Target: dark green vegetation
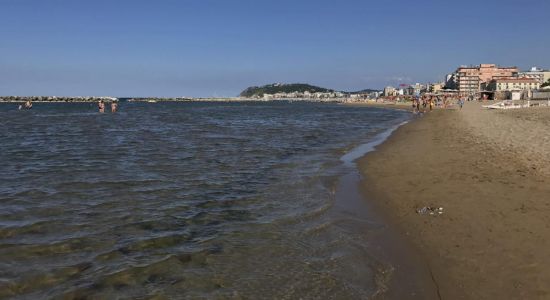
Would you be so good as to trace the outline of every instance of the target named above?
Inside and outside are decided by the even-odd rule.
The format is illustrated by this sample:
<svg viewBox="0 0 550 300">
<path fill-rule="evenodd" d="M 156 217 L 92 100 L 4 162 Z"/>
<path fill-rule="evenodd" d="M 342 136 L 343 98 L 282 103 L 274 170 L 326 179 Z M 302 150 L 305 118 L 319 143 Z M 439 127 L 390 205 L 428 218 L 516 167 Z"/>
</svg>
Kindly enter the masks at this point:
<svg viewBox="0 0 550 300">
<path fill-rule="evenodd" d="M 288 93 L 302 93 L 306 92 L 315 93 L 330 93 L 337 92 L 334 90 L 302 83 L 286 84 L 276 83 L 258 87 L 258 86 L 249 87 L 239 94 L 240 97 L 261 97 L 265 94 Z M 348 94 L 360 94 L 373 92 L 378 91 L 373 89 L 365 89 L 360 91 L 352 92 L 342 92 Z"/>
<path fill-rule="evenodd" d="M 366 89 L 362 90 L 354 92 L 350 92 L 350 94 L 366 94 L 374 92 L 379 92 L 379 90 L 371 89 Z"/>
<path fill-rule="evenodd" d="M 274 84 L 265 85 L 260 87 L 255 86 L 247 88 L 242 92 L 240 94 L 241 97 L 261 97 L 265 94 L 288 93 L 298 92 L 303 93 L 307 91 L 311 93 L 315 93 L 319 92 L 324 93 L 335 92 L 332 90 L 315 86 L 307 84 L 299 84 L 301 83 L 293 84 L 281 84 L 278 83 Z"/>
<path fill-rule="evenodd" d="M 550 86 L 550 78 L 549 80 L 541 85 L 541 87 L 546 87 Z"/>
</svg>

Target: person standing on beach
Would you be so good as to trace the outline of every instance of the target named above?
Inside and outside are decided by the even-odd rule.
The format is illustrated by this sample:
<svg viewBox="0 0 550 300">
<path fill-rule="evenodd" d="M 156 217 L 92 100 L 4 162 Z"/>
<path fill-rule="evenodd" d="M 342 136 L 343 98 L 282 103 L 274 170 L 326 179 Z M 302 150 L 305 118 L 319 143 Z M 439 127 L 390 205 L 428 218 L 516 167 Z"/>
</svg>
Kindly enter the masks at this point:
<svg viewBox="0 0 550 300">
<path fill-rule="evenodd" d="M 98 108 L 100 113 L 104 113 L 105 109 L 105 104 L 103 100 L 100 100 L 98 103 Z"/>
<path fill-rule="evenodd" d="M 464 103 L 464 98 L 461 97 L 458 102 L 460 109 L 460 111 L 463 107 Z"/>
<path fill-rule="evenodd" d="M 413 113 L 418 114 L 416 113 L 420 113 L 420 104 L 418 99 L 414 99 L 412 100 L 413 102 Z"/>
<path fill-rule="evenodd" d="M 114 113 L 117 111 L 118 104 L 116 104 L 118 103 L 114 101 L 112 102 L 111 103 L 111 112 Z"/>
<path fill-rule="evenodd" d="M 425 112 L 426 112 L 426 106 L 428 106 L 428 99 L 424 98 L 422 100 L 422 111 Z"/>
</svg>

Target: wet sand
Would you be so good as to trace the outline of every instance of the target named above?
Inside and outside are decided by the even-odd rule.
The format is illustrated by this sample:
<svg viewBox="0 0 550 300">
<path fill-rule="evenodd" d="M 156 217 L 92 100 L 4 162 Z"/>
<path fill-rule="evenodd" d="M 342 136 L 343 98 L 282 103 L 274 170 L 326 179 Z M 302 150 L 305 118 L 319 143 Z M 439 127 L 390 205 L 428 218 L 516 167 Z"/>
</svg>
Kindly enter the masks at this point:
<svg viewBox="0 0 550 300">
<path fill-rule="evenodd" d="M 546 108 L 497 111 L 483 110 L 479 103 L 467 103 L 463 110 L 437 110 L 400 128 L 375 151 L 360 160 L 359 165 L 364 176 L 363 187 L 375 206 L 413 246 L 429 269 L 441 299 L 550 299 L 550 293 L 550 238 L 550 144 L 548 132 L 550 120 L 550 109 Z M 444 207 L 444 213 L 438 216 L 420 215 L 415 210 L 425 206 Z"/>
<path fill-rule="evenodd" d="M 405 299 L 414 300 L 437 299 L 437 288 L 431 278 L 430 271 L 418 251 L 411 251 L 412 245 L 391 226 L 386 226 L 387 222 L 378 214 L 376 209 L 366 202 L 360 190 L 360 183 L 361 177 L 356 170 L 341 177 L 337 186 L 335 196 L 336 201 L 332 211 L 333 218 L 338 226 L 347 226 L 348 230 L 364 236 L 368 235 L 369 239 L 368 250 L 353 258 L 359 261 L 371 261 L 371 268 L 377 272 L 374 278 L 377 289 L 368 299 Z M 351 266 L 348 271 L 354 270 Z"/>
<path fill-rule="evenodd" d="M 372 107 L 383 108 L 396 109 L 400 109 L 412 111 L 412 103 L 410 102 L 380 102 L 369 101 L 365 102 L 349 102 L 343 103 L 343 105 L 354 106 L 363 106 Z"/>
</svg>

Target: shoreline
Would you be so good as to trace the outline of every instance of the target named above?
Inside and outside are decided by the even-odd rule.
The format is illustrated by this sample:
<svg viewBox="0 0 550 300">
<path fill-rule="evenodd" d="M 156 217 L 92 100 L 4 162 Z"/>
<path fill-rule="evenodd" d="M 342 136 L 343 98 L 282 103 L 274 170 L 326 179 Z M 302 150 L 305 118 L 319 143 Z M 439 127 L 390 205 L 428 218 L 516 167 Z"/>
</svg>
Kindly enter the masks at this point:
<svg viewBox="0 0 550 300">
<path fill-rule="evenodd" d="M 550 297 L 550 289 L 545 282 L 550 282 L 550 263 L 546 262 L 546 251 L 550 244 L 544 237 L 550 236 L 550 201 L 546 200 L 550 193 L 547 161 L 530 157 L 526 159 L 517 157 L 523 150 L 515 145 L 538 137 L 550 119 L 550 110 L 539 111 L 541 130 L 501 132 L 510 125 L 524 121 L 531 129 L 538 120 L 532 121 L 533 109 L 522 112 L 507 112 L 481 111 L 480 103 L 467 103 L 464 110 L 438 110 L 418 118 L 399 128 L 373 152 L 368 153 L 357 162 L 363 178 L 362 187 L 364 197 L 391 227 L 412 246 L 411 251 L 420 253 L 420 261 L 425 261 L 438 292 L 438 299 L 537 299 Z M 420 215 L 415 210 L 425 206 L 444 207 L 444 213 L 440 216 Z M 494 128 L 487 128 L 487 120 L 495 122 Z M 505 138 L 511 135 L 516 139 L 507 144 Z M 397 281 L 393 288 L 400 288 Z M 541 143 L 537 149 L 546 147 Z"/>
<path fill-rule="evenodd" d="M 420 252 L 392 225 L 387 216 L 381 213 L 371 200 L 369 195 L 363 190 L 362 185 L 364 180 L 359 163 L 363 157 L 374 151 L 388 140 L 396 130 L 410 123 L 416 121 L 417 117 L 411 117 L 410 119 L 385 130 L 377 135 L 369 142 L 356 146 L 339 159 L 352 170 L 340 177 L 336 190 L 336 211 L 357 217 L 371 224 L 378 224 L 379 228 L 375 232 L 364 230 L 369 233 L 372 246 L 369 252 L 385 267 L 377 270 L 376 282 L 379 288 L 371 298 L 375 299 L 439 299 L 437 283 L 433 279 L 430 269 L 422 257 Z M 356 225 L 361 230 L 361 224 Z"/>
<path fill-rule="evenodd" d="M 363 107 L 371 107 L 389 109 L 412 111 L 413 111 L 413 108 L 411 102 L 379 102 L 372 101 L 368 102 L 343 102 L 342 105 L 350 106 Z"/>
<path fill-rule="evenodd" d="M 156 98 L 131 99 L 125 98 L 114 98 L 112 99 L 102 98 L 106 101 L 115 101 L 140 103 L 154 101 L 154 103 L 178 103 L 201 102 L 267 102 L 265 103 L 274 102 L 293 102 L 316 103 L 335 103 L 364 105 L 369 103 L 353 103 L 345 102 L 348 98 L 325 98 L 321 99 L 315 98 L 300 98 L 294 99 L 290 98 L 272 99 L 267 100 L 259 98 L 186 98 L 178 99 Z M 89 100 L 82 99 L 56 100 L 38 100 L 26 99 L 8 100 L 0 99 L 0 103 L 21 103 L 30 100 L 34 103 L 95 103 L 102 99 L 99 98 Z"/>
</svg>

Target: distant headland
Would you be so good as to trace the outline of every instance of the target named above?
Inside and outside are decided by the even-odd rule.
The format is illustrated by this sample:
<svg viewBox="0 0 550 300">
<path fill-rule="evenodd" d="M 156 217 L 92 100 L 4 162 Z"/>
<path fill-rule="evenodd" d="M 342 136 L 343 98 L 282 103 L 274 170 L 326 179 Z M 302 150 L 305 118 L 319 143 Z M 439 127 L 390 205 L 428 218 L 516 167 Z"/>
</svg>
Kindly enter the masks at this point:
<svg viewBox="0 0 550 300">
<path fill-rule="evenodd" d="M 255 86 L 249 87 L 242 91 L 239 96 L 247 98 L 268 100 L 273 99 L 283 99 L 287 98 L 298 99 L 302 98 L 307 99 L 317 99 L 330 98 L 334 99 L 339 98 L 347 98 L 351 95 L 376 93 L 381 91 L 370 89 L 353 92 L 344 92 L 303 83 L 294 83 L 290 84 L 280 83 L 274 83 L 262 86 Z"/>
</svg>

